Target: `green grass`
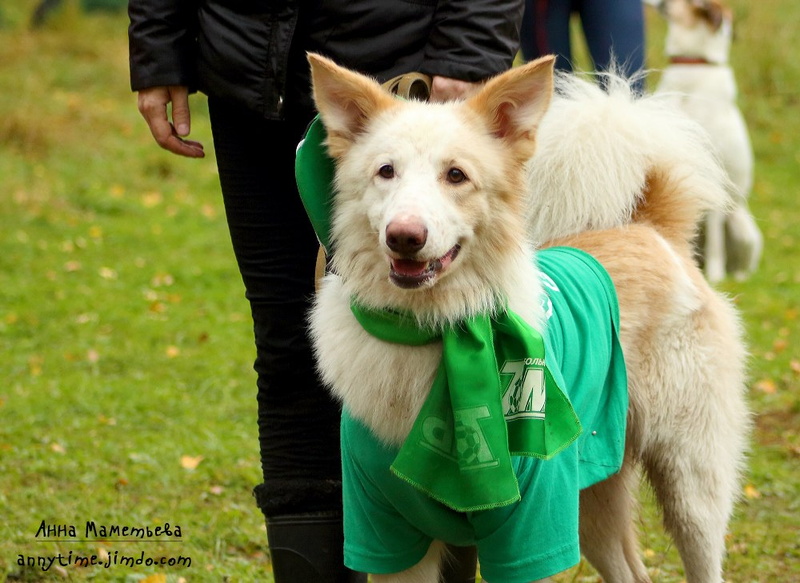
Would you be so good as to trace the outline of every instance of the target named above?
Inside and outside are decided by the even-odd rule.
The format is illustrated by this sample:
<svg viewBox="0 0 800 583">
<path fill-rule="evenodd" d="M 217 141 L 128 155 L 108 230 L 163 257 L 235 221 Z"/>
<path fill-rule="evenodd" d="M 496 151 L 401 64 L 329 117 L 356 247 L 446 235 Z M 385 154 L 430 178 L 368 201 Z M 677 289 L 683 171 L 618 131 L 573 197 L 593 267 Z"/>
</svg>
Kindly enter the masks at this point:
<svg viewBox="0 0 800 583">
<path fill-rule="evenodd" d="M 125 554 L 192 558 L 191 568 L 65 568 L 74 579 L 119 580 L 143 573 L 161 573 L 194 581 L 259 580 L 268 569 L 263 521 L 250 493 L 259 476 L 250 318 L 226 229 L 213 157 L 200 162 L 178 159 L 156 147 L 137 111 L 135 98 L 128 88 L 125 14 L 81 14 L 69 4 L 43 30 L 29 32 L 23 19 L 33 3 L 4 7 L 6 26 L 0 33 L 0 290 L 0 510 L 0 578 L 18 572 L 17 555 Z M 135 526 L 180 525 L 183 542 L 78 544 L 41 542 L 35 537 L 41 522 L 78 526 L 78 539 L 86 522 Z M 211 141 L 204 99 L 194 99 L 194 134 L 210 148 Z M 54 569 L 45 574 L 32 569 L 25 577 L 62 579 Z M 183 468 L 181 456 L 203 457 L 195 469 Z"/>
<path fill-rule="evenodd" d="M 171 581 L 270 581 L 263 522 L 249 492 L 259 479 L 252 344 L 249 311 L 232 254 L 220 198 L 204 97 L 193 97 L 193 137 L 203 142 L 210 157 L 202 161 L 180 159 L 160 150 L 152 140 L 128 88 L 125 13 L 82 13 L 70 2 L 42 30 L 30 31 L 26 26 L 34 1 L 12 0 L 0 6 L 0 550 L 0 581 L 12 573 L 27 581 L 66 580 L 129 581 L 153 574 L 167 575 Z M 740 16 L 734 62 L 758 162 L 752 206 L 766 237 L 766 256 L 758 273 L 745 283 L 725 282 L 721 287 L 735 299 L 743 314 L 752 349 L 751 401 L 758 419 L 746 491 L 732 524 L 727 565 L 730 580 L 739 583 L 800 580 L 797 522 L 800 461 L 800 354 L 797 184 L 800 173 L 799 63 L 792 57 L 800 10 L 791 0 L 751 3 L 739 0 L 734 5 Z M 87 521 L 134 526 L 180 525 L 180 542 L 88 543 L 43 542 L 35 537 L 41 522 L 78 526 L 78 539 Z M 65 555 L 191 557 L 191 567 L 66 567 L 62 570 L 20 569 L 17 556 L 50 556 Z M 652 501 L 645 503 L 641 523 L 647 562 L 657 581 L 676 582 L 683 580 L 677 553 L 662 533 Z M 663 22 L 649 18 L 650 65 L 656 69 L 665 63 L 660 53 Z M 596 581 L 589 567 L 581 565 L 561 580 Z"/>
</svg>

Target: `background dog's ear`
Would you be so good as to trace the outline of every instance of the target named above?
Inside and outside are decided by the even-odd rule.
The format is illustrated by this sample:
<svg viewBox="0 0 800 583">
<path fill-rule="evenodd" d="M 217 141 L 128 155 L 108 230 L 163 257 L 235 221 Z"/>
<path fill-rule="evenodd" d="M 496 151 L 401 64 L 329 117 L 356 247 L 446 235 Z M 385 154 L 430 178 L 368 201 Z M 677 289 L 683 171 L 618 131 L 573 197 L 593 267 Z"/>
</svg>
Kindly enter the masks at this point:
<svg viewBox="0 0 800 583">
<path fill-rule="evenodd" d="M 356 136 L 362 132 L 368 120 L 377 113 L 396 104 L 395 99 L 380 87 L 375 80 L 340 66 L 329 59 L 309 52 L 308 59 L 310 65 L 314 100 L 328 135 L 327 144 L 330 156 L 339 157 Z"/>
<path fill-rule="evenodd" d="M 554 56 L 545 56 L 527 64 L 512 69 L 489 80 L 477 95 L 468 100 L 468 105 L 480 113 L 488 122 L 495 136 L 511 142 L 526 140 L 533 144 L 537 128 L 549 106 L 553 91 Z"/>
<path fill-rule="evenodd" d="M 724 22 L 733 20 L 731 11 L 717 0 L 695 0 L 693 3 L 699 16 L 706 21 L 714 32 L 718 31 Z"/>
</svg>

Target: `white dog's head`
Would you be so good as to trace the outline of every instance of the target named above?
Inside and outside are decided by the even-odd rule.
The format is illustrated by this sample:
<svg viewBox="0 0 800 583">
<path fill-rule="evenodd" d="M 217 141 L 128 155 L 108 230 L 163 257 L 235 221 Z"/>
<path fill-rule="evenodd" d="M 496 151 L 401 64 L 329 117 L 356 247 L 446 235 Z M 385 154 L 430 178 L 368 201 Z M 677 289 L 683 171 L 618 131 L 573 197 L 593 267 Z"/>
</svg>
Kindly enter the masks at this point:
<svg viewBox="0 0 800 583">
<path fill-rule="evenodd" d="M 310 55 L 315 100 L 327 132 L 327 149 L 336 162 L 335 197 L 332 226 L 334 268 L 350 291 L 367 305 L 424 311 L 432 305 L 450 301 L 470 313 L 496 306 L 488 305 L 502 295 L 511 265 L 522 255 L 528 257 L 524 223 L 525 164 L 534 152 L 536 129 L 548 106 L 552 92 L 552 58 L 546 58 L 512 70 L 487 82 L 475 95 L 465 101 L 440 104 L 399 100 L 380 87 L 374 80 L 341 67 L 320 56 Z"/>
<path fill-rule="evenodd" d="M 731 9 L 718 0 L 662 0 L 659 7 L 669 22 L 665 51 L 669 57 L 682 59 L 691 58 L 705 59 L 709 62 L 719 64 L 727 63 L 733 34 L 733 18 Z"/>
</svg>

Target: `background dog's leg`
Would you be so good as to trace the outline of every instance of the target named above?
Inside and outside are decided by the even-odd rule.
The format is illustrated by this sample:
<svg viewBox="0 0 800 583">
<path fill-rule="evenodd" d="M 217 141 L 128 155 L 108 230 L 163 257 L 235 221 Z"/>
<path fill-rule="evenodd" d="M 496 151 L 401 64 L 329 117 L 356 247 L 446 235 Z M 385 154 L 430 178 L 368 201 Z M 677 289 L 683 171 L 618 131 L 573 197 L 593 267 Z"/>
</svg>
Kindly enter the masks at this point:
<svg viewBox="0 0 800 583">
<path fill-rule="evenodd" d="M 445 544 L 439 541 L 434 541 L 429 548 L 428 552 L 419 563 L 407 570 L 399 573 L 379 575 L 381 574 L 373 574 L 372 579 L 373 583 L 439 583 L 440 564 L 445 551 Z"/>
<path fill-rule="evenodd" d="M 616 583 L 649 583 L 650 579 L 640 557 L 636 534 L 633 527 L 633 516 L 634 498 L 631 493 L 631 488 L 635 481 L 635 473 L 630 465 L 626 463 L 620 473 L 581 492 L 580 505 L 580 521 L 581 551 L 602 576 L 605 581 Z"/>
<path fill-rule="evenodd" d="M 745 203 L 741 203 L 727 215 L 725 227 L 726 235 L 726 267 L 736 280 L 742 281 L 756 270 L 760 261 L 763 248 L 763 236 L 754 218 Z"/>
<path fill-rule="evenodd" d="M 725 216 L 723 212 L 719 211 L 710 211 L 705 222 L 705 247 L 703 251 L 704 261 L 704 269 L 706 277 L 710 282 L 715 283 L 721 281 L 725 278 L 726 272 L 725 235 Z"/>
</svg>

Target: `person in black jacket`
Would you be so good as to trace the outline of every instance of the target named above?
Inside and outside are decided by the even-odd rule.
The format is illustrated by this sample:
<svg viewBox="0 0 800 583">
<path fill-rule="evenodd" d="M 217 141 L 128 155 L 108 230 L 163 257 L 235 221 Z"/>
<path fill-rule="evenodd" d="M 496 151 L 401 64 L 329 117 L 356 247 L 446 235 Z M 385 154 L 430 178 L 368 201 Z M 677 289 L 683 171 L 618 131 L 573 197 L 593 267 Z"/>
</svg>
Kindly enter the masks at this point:
<svg viewBox="0 0 800 583">
<path fill-rule="evenodd" d="M 349 0 L 129 0 L 129 36 L 131 88 L 138 93 L 138 106 L 158 145 L 176 154 L 196 159 L 204 156 L 203 145 L 187 138 L 191 128 L 189 96 L 195 89 L 206 93 L 225 209 L 235 255 L 251 307 L 256 349 L 258 424 L 263 481 L 253 492 L 265 518 L 276 583 L 317 583 L 367 580 L 342 566 L 341 472 L 339 442 L 340 408 L 318 380 L 305 328 L 306 314 L 314 288 L 314 269 L 318 245 L 298 195 L 294 175 L 294 152 L 314 114 L 306 52 L 314 51 L 383 81 L 404 73 L 419 72 L 433 76 L 431 99 L 443 100 L 465 96 L 473 85 L 510 67 L 517 51 L 524 0 Z M 464 575 L 453 574 L 451 581 L 474 581 L 474 557 L 465 562 Z"/>
</svg>

